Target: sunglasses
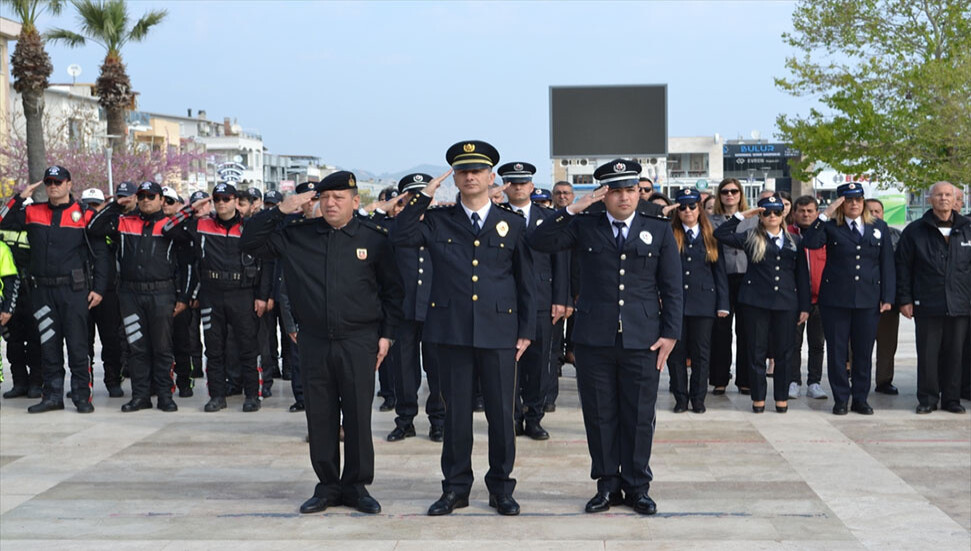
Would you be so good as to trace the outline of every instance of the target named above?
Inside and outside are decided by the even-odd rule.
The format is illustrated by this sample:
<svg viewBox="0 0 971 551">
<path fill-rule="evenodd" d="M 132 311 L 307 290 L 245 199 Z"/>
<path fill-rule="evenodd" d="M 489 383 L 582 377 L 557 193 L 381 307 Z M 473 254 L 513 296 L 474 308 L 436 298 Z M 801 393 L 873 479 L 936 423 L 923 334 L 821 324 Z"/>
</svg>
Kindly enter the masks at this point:
<svg viewBox="0 0 971 551">
<path fill-rule="evenodd" d="M 653 192 L 653 188 L 642 187 L 640 188 L 639 189 L 640 193 L 644 193 L 649 194 Z"/>
<path fill-rule="evenodd" d="M 151 193 L 140 193 L 136 195 L 137 200 L 155 200 L 157 196 L 157 194 Z"/>
<path fill-rule="evenodd" d="M 761 213 L 762 216 L 767 218 L 770 217 L 781 217 L 782 213 L 781 211 L 773 210 L 766 210 Z"/>
<path fill-rule="evenodd" d="M 165 204 L 170 206 L 176 204 L 177 201 L 175 199 L 169 198 L 165 198 Z"/>
<path fill-rule="evenodd" d="M 677 207 L 679 211 L 692 210 L 696 210 L 698 207 L 698 203 L 694 202 L 696 203 L 685 204 L 681 204 Z"/>
<path fill-rule="evenodd" d="M 219 203 L 222 202 L 231 202 L 235 200 L 235 197 L 229 196 L 218 195 L 213 197 L 213 202 Z"/>
<path fill-rule="evenodd" d="M 60 185 L 64 183 L 64 181 L 60 181 L 52 179 L 48 179 L 43 182 L 45 186 L 56 186 Z"/>
<path fill-rule="evenodd" d="M 735 195 L 740 193 L 740 190 L 736 188 L 725 188 L 727 189 L 723 189 L 718 192 L 722 195 Z"/>
</svg>

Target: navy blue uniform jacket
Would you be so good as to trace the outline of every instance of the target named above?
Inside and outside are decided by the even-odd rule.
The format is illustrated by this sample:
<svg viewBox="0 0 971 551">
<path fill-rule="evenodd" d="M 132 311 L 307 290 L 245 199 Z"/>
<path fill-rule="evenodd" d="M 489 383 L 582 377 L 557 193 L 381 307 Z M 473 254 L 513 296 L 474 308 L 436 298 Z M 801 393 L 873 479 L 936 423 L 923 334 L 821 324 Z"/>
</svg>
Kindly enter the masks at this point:
<svg viewBox="0 0 971 551">
<path fill-rule="evenodd" d="M 532 254 L 534 273 L 536 277 L 535 300 L 537 310 L 549 313 L 552 305 L 572 305 L 569 295 L 569 255 L 563 252 L 553 253 L 538 252 L 534 250 Z M 527 236 L 554 214 L 555 211 L 533 203 L 530 207 L 531 218 L 528 223 Z M 504 205 L 514 208 L 509 204 Z"/>
<path fill-rule="evenodd" d="M 428 209 L 431 198 L 419 192 L 397 216 L 391 239 L 395 247 L 423 247 L 430 253 L 435 272 L 422 336 L 423 340 L 431 343 L 492 349 L 515 348 L 517 338 L 534 339 L 536 328 L 535 284 L 532 257 L 525 239 L 526 232 L 525 221 L 521 216 L 497 205 L 492 205 L 478 235 L 473 232 L 471 221 L 460 204 L 447 207 Z"/>
<path fill-rule="evenodd" d="M 615 346 L 620 320 L 623 324 L 622 343 L 626 349 L 648 349 L 661 337 L 680 339 L 683 317 L 683 299 L 680 257 L 669 221 L 637 213 L 634 218 L 622 251 L 618 251 L 614 234 L 605 213 L 583 213 L 572 216 L 562 209 L 531 234 L 530 241 L 535 250 L 550 252 L 571 249 L 579 267 L 580 292 L 576 305 L 576 319 L 573 338 L 575 344 L 603 347 Z"/>
<path fill-rule="evenodd" d="M 725 263 L 725 257 L 722 247 L 718 247 L 719 253 L 717 262 L 712 264 L 707 261 L 707 248 L 703 238 L 699 235 L 692 244 L 685 238 L 684 250 L 681 252 L 682 274 L 684 293 L 684 315 L 698 317 L 715 317 L 717 311 L 723 311 L 730 312 L 728 284 Z"/>
</svg>

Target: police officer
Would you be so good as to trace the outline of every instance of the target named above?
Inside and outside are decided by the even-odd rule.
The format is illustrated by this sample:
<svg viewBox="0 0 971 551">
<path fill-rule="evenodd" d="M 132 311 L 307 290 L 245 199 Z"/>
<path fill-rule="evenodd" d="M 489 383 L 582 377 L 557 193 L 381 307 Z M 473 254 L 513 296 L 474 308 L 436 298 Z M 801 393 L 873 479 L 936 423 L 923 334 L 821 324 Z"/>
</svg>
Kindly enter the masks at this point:
<svg viewBox="0 0 971 551">
<path fill-rule="evenodd" d="M 639 163 L 618 158 L 596 169 L 594 176 L 602 186 L 556 214 L 531 234 L 531 243 L 537 250 L 552 251 L 571 249 L 579 264 L 580 294 L 576 306 L 575 349 L 578 388 L 592 463 L 591 475 L 597 482 L 597 493 L 585 506 L 586 513 L 597 513 L 624 502 L 640 514 L 656 514 L 656 504 L 648 494 L 653 475 L 649 465 L 653 439 L 657 390 L 660 372 L 681 333 L 682 313 L 681 264 L 669 222 L 637 211 Z M 602 200 L 603 209 L 587 209 Z"/>
<path fill-rule="evenodd" d="M 203 341 L 201 333 L 201 323 L 200 308 L 198 296 L 200 287 L 198 278 L 194 278 L 196 283 L 191 292 L 189 307 L 190 318 L 188 322 L 188 345 L 187 350 L 191 363 L 191 376 L 193 380 L 205 377 L 203 358 Z M 205 218 L 211 215 L 211 202 L 205 202 L 200 208 L 193 211 L 193 218 Z M 210 197 L 206 191 L 199 190 L 191 194 L 189 198 L 189 204 L 198 204 L 202 200 Z M 196 256 L 193 250 L 191 265 L 196 274 L 198 269 Z M 178 354 L 182 353 L 177 348 L 176 352 L 178 361 Z M 195 245 L 190 243 L 190 247 Z"/>
<path fill-rule="evenodd" d="M 152 408 L 151 398 L 153 391 L 158 397 L 157 408 L 171 413 L 178 409 L 172 397 L 173 380 L 172 319 L 186 309 L 191 285 L 188 267 L 177 257 L 170 237 L 163 235 L 162 229 L 169 219 L 163 212 L 163 188 L 158 183 L 147 181 L 141 183 L 135 196 L 137 207 L 133 214 L 121 215 L 123 207 L 113 200 L 88 224 L 91 235 L 100 238 L 108 237 L 119 243 L 117 251 L 119 269 L 119 296 L 125 335 L 130 349 L 129 366 L 132 388 L 132 400 L 122 406 L 123 413 Z M 131 202 L 131 197 L 120 199 L 124 203 Z"/>
<path fill-rule="evenodd" d="M 31 287 L 28 283 L 28 272 L 30 264 L 30 247 L 26 229 L 12 230 L 2 229 L 0 233 L 3 242 L 10 248 L 14 262 L 17 268 L 19 279 L 18 299 L 9 321 L 5 326 L 4 337 L 7 343 L 7 356 L 13 381 L 13 387 L 2 395 L 4 399 L 23 397 L 34 399 L 41 397 L 43 380 L 39 336 L 36 325 L 32 317 L 30 292 Z"/>
<path fill-rule="evenodd" d="M 832 413 L 839 415 L 847 414 L 847 403 L 852 395 L 852 411 L 866 415 L 874 413 L 867 400 L 870 389 L 873 350 L 880 313 L 890 310 L 895 299 L 896 285 L 893 249 L 887 224 L 871 215 L 865 208 L 863 187 L 856 183 L 847 183 L 837 187 L 838 198 L 803 233 L 803 247 L 810 249 L 826 248 L 826 263 L 823 271 L 818 300 L 827 349 L 827 371 L 835 402 Z M 853 350 L 851 377 L 846 370 L 850 346 Z"/>
<path fill-rule="evenodd" d="M 517 515 L 521 508 L 512 496 L 516 481 L 510 477 L 515 459 L 514 408 L 515 366 L 536 334 L 535 285 L 531 254 L 525 240 L 526 228 L 525 219 L 490 200 L 490 187 L 496 178 L 492 170 L 500 158 L 495 148 L 484 141 L 472 140 L 455 143 L 445 153 L 452 170 L 434 180 L 406 206 L 398 216 L 392 240 L 399 247 L 426 247 L 436 269 L 422 338 L 436 345 L 446 410 L 442 461 L 444 494 L 427 511 L 431 516 L 450 514 L 455 508 L 466 507 L 473 480 L 471 454 L 473 442 L 472 421 L 473 386 L 476 379 L 480 380 L 489 427 L 489 470 L 485 477 L 490 496 L 488 503 L 503 515 Z M 439 185 L 452 171 L 461 196 L 455 206 L 427 209 Z"/>
<path fill-rule="evenodd" d="M 372 515 L 381 511 L 380 505 L 365 488 L 373 481 L 374 457 L 371 433 L 371 405 L 374 393 L 374 372 L 387 354 L 401 314 L 402 288 L 385 227 L 353 216 L 360 203 L 354 174 L 340 170 L 326 177 L 319 185 L 321 218 L 295 220 L 278 230 L 279 223 L 310 200 L 313 190 L 286 198 L 278 208 L 256 215 L 244 232 L 243 249 L 264 258 L 279 258 L 283 264 L 284 278 L 290 293 L 301 300 L 292 302 L 294 316 L 299 326 L 297 336 L 301 353 L 311 458 L 319 482 L 312 497 L 301 506 L 300 513 L 315 513 L 340 503 Z M 339 432 L 342 412 L 345 431 L 344 473 L 340 473 Z"/>
<path fill-rule="evenodd" d="M 530 200 L 535 203 L 545 208 L 552 208 L 552 193 L 549 189 L 537 188 L 530 194 Z"/>
<path fill-rule="evenodd" d="M 533 269 L 535 280 L 536 334 L 517 365 L 517 406 L 515 413 L 517 435 L 525 435 L 535 440 L 547 440 L 551 435 L 540 425 L 545 413 L 546 391 L 552 377 L 550 357 L 553 325 L 564 317 L 568 300 L 569 278 L 568 258 L 562 253 L 549 253 L 532 251 Z M 502 165 L 496 170 L 505 185 L 509 208 L 526 219 L 527 235 L 553 215 L 553 211 L 531 202 L 534 189 L 533 178 L 537 168 L 529 163 L 516 161 Z"/>
<path fill-rule="evenodd" d="M 418 391 L 421 384 L 421 373 L 423 368 L 427 377 L 429 393 L 426 403 L 426 411 L 430 422 L 429 437 L 432 441 L 442 442 L 444 433 L 445 406 L 441 395 L 438 364 L 433 345 L 422 340 L 422 331 L 428 307 L 433 278 L 431 258 L 426 248 L 400 247 L 395 250 L 395 259 L 404 286 L 403 319 L 394 345 L 391 351 L 396 369 L 393 378 L 395 385 L 396 428 L 387 436 L 387 441 L 397 441 L 416 435 L 413 421 L 418 412 Z M 398 205 L 422 190 L 433 179 L 429 174 L 415 173 L 400 178 L 397 189 L 398 197 L 389 198 L 383 210 L 393 215 Z M 395 218 L 390 218 L 385 222 L 393 230 Z"/>
<path fill-rule="evenodd" d="M 201 283 L 200 300 L 207 364 L 207 380 L 210 399 L 204 407 L 205 412 L 216 412 L 226 407 L 227 383 L 227 368 L 225 357 L 228 328 L 232 328 L 236 338 L 244 396 L 243 412 L 254 412 L 260 410 L 261 374 L 257 363 L 258 347 L 258 317 L 266 311 L 266 300 L 260 297 L 257 289 L 261 280 L 259 265 L 255 258 L 241 250 L 240 246 L 243 224 L 242 216 L 236 207 L 237 191 L 233 184 L 221 183 L 215 186 L 211 198 L 204 198 L 183 209 L 164 226 L 163 233 L 183 242 L 191 240 L 198 260 L 198 272 Z M 215 204 L 216 217 L 194 218 L 191 213 L 211 201 Z"/>
<path fill-rule="evenodd" d="M 19 231 L 26 229 L 31 250 L 29 276 L 33 316 L 40 334 L 41 353 L 44 377 L 42 401 L 28 408 L 30 414 L 62 409 L 64 392 L 63 350 L 66 343 L 71 377 L 71 396 L 79 413 L 89 413 L 95 411 L 91 401 L 91 374 L 87 348 L 88 330 L 88 310 L 99 304 L 107 286 L 108 256 L 103 240 L 88 239 L 86 228 L 94 212 L 73 199 L 70 173 L 66 168 L 54 165 L 46 170 L 42 181 L 27 186 L 23 192 L 9 201 L 0 211 L 0 229 Z M 25 201 L 42 182 L 46 189 L 49 201 L 24 207 Z"/>
</svg>

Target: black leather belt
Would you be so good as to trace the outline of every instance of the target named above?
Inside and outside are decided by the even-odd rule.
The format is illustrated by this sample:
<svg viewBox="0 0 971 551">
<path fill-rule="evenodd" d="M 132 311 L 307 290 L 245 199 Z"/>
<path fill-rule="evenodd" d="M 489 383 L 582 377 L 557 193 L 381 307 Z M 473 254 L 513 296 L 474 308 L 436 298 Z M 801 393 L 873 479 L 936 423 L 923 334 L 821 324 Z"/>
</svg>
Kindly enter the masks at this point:
<svg viewBox="0 0 971 551">
<path fill-rule="evenodd" d="M 70 285 L 72 281 L 70 276 L 47 277 L 31 276 L 30 280 L 34 286 L 55 286 Z"/>
<path fill-rule="evenodd" d="M 206 270 L 201 272 L 202 279 L 209 281 L 238 282 L 242 281 L 243 277 L 243 273 L 238 272 L 216 271 Z"/>
<path fill-rule="evenodd" d="M 174 290 L 176 284 L 171 280 L 164 280 L 160 281 L 145 282 L 125 281 L 121 281 L 121 287 L 129 290 L 142 292 L 161 291 Z"/>
</svg>

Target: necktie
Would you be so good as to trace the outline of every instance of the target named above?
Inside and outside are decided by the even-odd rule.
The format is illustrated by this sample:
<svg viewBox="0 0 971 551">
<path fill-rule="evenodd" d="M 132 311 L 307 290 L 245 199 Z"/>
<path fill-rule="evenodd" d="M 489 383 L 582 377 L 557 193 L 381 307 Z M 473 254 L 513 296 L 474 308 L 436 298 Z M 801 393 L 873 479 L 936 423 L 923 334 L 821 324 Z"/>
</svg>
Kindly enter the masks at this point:
<svg viewBox="0 0 971 551">
<path fill-rule="evenodd" d="M 686 234 L 688 242 L 690 243 L 694 243 L 695 238 L 693 229 L 689 229 Z"/>
<path fill-rule="evenodd" d="M 516 212 L 520 215 L 521 215 L 525 217 L 525 214 L 523 210 L 524 209 L 518 208 L 517 207 Z"/>
<path fill-rule="evenodd" d="M 857 224 L 855 220 L 852 220 L 850 226 L 852 231 L 855 233 L 859 235 L 859 229 Z"/>
<path fill-rule="evenodd" d="M 625 240 L 623 230 L 626 226 L 626 223 L 623 221 L 614 221 L 613 225 L 617 228 L 616 243 L 618 250 L 622 250 Z"/>
<path fill-rule="evenodd" d="M 473 229 L 475 235 L 478 235 L 481 229 L 480 220 L 481 220 L 479 215 L 477 212 L 473 212 L 471 216 Z"/>
</svg>

